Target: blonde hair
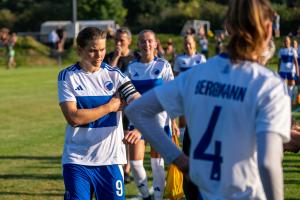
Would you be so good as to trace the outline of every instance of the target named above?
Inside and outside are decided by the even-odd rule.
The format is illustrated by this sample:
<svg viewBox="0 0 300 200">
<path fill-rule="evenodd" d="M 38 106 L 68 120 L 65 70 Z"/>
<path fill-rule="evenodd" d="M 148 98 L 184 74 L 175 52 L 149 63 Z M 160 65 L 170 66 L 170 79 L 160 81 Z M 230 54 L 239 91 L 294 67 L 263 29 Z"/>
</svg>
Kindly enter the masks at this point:
<svg viewBox="0 0 300 200">
<path fill-rule="evenodd" d="M 225 27 L 229 33 L 230 37 L 227 47 L 227 51 L 232 61 L 236 62 L 239 60 L 252 60 L 252 56 L 254 52 L 258 55 L 261 55 L 265 49 L 264 42 L 267 36 L 267 31 L 265 28 L 265 22 L 268 20 L 272 21 L 274 13 L 268 0 L 231 0 L 230 3 L 225 23 Z"/>
</svg>

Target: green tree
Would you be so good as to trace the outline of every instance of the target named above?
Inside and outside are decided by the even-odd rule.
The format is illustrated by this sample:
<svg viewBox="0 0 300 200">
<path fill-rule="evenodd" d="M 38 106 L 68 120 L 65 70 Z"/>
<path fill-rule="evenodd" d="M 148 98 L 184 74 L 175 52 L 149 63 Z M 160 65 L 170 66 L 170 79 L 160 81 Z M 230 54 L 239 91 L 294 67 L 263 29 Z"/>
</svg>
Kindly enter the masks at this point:
<svg viewBox="0 0 300 200">
<path fill-rule="evenodd" d="M 6 9 L 1 9 L 0 12 L 0 28 L 3 27 L 8 27 L 6 28 L 12 29 L 14 26 L 17 19 L 17 18 L 10 10 Z"/>
<path fill-rule="evenodd" d="M 79 1 L 78 2 L 78 19 L 81 20 L 100 20 L 111 19 L 116 21 L 117 23 L 122 24 L 125 22 L 125 18 L 127 14 L 127 9 L 123 7 L 123 3 L 122 0 L 100 0 L 102 1 L 96 0 L 81 0 Z"/>
</svg>

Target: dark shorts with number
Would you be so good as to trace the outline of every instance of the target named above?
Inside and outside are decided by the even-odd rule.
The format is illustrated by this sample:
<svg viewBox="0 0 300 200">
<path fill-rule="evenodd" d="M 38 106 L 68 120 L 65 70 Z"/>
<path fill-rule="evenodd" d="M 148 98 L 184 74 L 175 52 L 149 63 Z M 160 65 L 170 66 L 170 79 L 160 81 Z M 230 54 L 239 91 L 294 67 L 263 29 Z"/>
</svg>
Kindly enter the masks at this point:
<svg viewBox="0 0 300 200">
<path fill-rule="evenodd" d="M 63 164 L 63 175 L 65 186 L 65 191 L 64 200 L 90 200 L 94 193 L 97 200 L 124 200 L 124 184 L 121 166 L 117 165 L 97 166 L 86 166 L 75 164 Z"/>
</svg>

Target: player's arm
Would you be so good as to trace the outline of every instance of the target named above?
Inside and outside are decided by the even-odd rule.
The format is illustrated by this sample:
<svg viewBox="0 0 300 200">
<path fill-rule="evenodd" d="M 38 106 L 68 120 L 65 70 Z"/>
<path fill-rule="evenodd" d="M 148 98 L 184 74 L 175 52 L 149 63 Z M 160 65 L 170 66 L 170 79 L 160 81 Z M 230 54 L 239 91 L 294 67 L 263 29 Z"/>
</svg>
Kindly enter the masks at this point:
<svg viewBox="0 0 300 200">
<path fill-rule="evenodd" d="M 297 58 L 297 54 L 295 51 L 294 56 L 294 63 L 296 70 L 296 74 L 299 79 L 299 64 Z"/>
<path fill-rule="evenodd" d="M 282 150 L 282 139 L 280 135 L 273 133 L 261 133 L 257 135 L 258 153 L 258 163 L 259 171 L 266 196 L 267 199 L 278 200 L 283 200 L 283 182 L 282 163 L 282 159 L 283 155 Z"/>
<path fill-rule="evenodd" d="M 172 129 L 172 134 L 175 134 L 176 136 L 180 136 L 180 131 L 177 124 L 176 119 L 172 119 L 171 121 Z"/>
<path fill-rule="evenodd" d="M 109 64 L 111 65 L 109 66 L 116 67 L 119 60 L 121 56 L 122 48 L 119 46 L 114 47 L 116 48 L 114 52 L 111 60 Z"/>
<path fill-rule="evenodd" d="M 124 83 L 118 90 L 124 101 L 128 104 L 132 103 L 133 101 L 139 98 L 140 98 L 141 95 L 140 94 L 135 88 L 131 82 L 132 81 L 128 81 Z M 124 142 L 130 144 L 135 144 L 140 140 L 141 136 L 140 132 L 136 129 L 134 129 L 132 130 L 127 132 L 125 136 L 124 137 Z"/>
<path fill-rule="evenodd" d="M 77 126 L 87 124 L 96 120 L 106 115 L 111 112 L 115 112 L 119 110 L 121 107 L 121 101 L 120 97 L 118 97 L 114 96 L 109 102 L 103 105 L 90 109 L 78 109 L 75 101 L 68 101 L 60 103 L 60 106 L 63 113 L 68 123 L 72 126 Z"/>
<path fill-rule="evenodd" d="M 157 114 L 163 111 L 162 106 L 157 98 L 154 90 L 151 90 L 143 95 L 142 97 L 137 100 L 132 102 L 125 110 L 125 112 L 129 119 L 134 123 L 135 127 L 142 132 L 144 137 L 146 141 L 150 143 L 153 148 L 157 151 L 165 158 L 167 162 L 173 162 L 181 171 L 188 172 L 188 159 L 172 142 L 167 136 L 164 132 L 163 128 L 160 126 Z"/>
</svg>

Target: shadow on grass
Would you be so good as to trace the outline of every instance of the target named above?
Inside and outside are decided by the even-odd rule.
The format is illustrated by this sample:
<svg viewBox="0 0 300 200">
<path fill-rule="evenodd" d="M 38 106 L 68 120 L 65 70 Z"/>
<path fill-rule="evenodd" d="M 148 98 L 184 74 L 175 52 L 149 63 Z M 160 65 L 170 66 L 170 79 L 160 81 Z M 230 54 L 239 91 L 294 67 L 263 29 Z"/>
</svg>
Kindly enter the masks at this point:
<svg viewBox="0 0 300 200">
<path fill-rule="evenodd" d="M 61 157 L 59 156 L 29 156 L 25 155 L 13 156 L 5 156 L 1 155 L 0 157 L 0 161 L 3 160 L 23 160 L 34 161 L 38 161 L 42 164 L 48 164 L 48 163 L 54 166 L 56 165 L 60 165 L 61 163 Z"/>
<path fill-rule="evenodd" d="M 58 193 L 37 193 L 21 192 L 0 192 L 0 196 L 4 195 L 23 196 L 62 196 L 63 198 L 64 192 Z"/>
<path fill-rule="evenodd" d="M 284 179 L 284 184 L 289 184 L 300 185 L 300 180 L 292 179 L 286 179 L 285 181 Z"/>
<path fill-rule="evenodd" d="M 62 175 L 54 174 L 36 175 L 38 174 L 6 174 L 4 175 L 0 175 L 0 179 L 22 179 L 26 180 L 30 179 L 37 180 L 61 180 L 63 179 Z"/>
</svg>

